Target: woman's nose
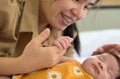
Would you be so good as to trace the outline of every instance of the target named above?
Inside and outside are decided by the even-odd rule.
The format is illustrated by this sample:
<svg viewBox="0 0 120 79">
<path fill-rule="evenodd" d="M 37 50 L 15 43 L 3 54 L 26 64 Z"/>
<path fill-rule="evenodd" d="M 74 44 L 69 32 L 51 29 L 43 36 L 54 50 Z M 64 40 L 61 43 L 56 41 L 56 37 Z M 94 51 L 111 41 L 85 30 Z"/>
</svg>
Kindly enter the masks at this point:
<svg viewBox="0 0 120 79">
<path fill-rule="evenodd" d="M 80 7 L 72 9 L 72 12 L 74 16 L 75 16 L 77 20 L 82 19 L 83 15 L 85 15 L 85 12 L 83 11 L 85 11 L 83 6 Z"/>
</svg>

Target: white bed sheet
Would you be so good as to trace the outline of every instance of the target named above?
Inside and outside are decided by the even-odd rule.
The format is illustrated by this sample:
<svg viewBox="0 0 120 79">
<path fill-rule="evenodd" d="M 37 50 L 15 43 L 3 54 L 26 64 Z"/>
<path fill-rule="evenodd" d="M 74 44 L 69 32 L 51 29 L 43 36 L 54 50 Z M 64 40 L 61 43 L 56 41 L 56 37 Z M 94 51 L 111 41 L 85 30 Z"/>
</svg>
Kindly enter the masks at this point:
<svg viewBox="0 0 120 79">
<path fill-rule="evenodd" d="M 93 31 L 85 32 L 81 32 L 79 33 L 81 44 L 81 57 L 78 57 L 77 54 L 73 54 L 75 55 L 73 57 L 79 61 L 81 62 L 85 60 L 83 59 L 85 59 L 91 55 L 93 51 L 97 49 L 99 47 L 105 44 L 116 43 L 120 43 L 120 29 L 110 29 L 106 30 L 101 30 Z"/>
</svg>

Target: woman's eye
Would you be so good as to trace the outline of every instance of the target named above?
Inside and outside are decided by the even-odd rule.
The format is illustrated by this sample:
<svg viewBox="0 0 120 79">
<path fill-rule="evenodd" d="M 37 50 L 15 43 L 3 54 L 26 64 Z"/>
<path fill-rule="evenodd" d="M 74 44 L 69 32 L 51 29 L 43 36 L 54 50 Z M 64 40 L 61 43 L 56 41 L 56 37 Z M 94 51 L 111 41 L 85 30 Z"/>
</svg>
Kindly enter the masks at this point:
<svg viewBox="0 0 120 79">
<path fill-rule="evenodd" d="M 89 9 L 89 7 L 87 6 L 84 7 L 87 9 Z"/>
<path fill-rule="evenodd" d="M 79 2 L 81 0 L 76 0 L 74 1 Z"/>
<path fill-rule="evenodd" d="M 84 7 L 87 9 L 91 9 L 93 7 L 90 5 Z"/>
</svg>

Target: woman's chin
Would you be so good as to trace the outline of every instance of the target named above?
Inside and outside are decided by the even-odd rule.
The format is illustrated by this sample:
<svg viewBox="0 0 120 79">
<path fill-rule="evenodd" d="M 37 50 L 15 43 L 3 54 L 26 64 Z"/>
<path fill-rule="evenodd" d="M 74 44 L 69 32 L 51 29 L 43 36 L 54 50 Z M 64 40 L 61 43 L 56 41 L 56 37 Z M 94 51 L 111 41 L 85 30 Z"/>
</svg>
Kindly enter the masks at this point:
<svg viewBox="0 0 120 79">
<path fill-rule="evenodd" d="M 59 31 L 64 31 L 67 27 L 68 26 L 59 26 L 54 28 Z"/>
</svg>

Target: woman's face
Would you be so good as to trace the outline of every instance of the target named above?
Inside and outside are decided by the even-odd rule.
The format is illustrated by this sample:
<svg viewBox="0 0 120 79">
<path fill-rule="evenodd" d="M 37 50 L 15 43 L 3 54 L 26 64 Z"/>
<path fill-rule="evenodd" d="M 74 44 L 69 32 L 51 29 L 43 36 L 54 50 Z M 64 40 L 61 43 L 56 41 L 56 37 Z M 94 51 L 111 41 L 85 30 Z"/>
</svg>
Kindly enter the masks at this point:
<svg viewBox="0 0 120 79">
<path fill-rule="evenodd" d="M 40 12 L 41 14 L 41 10 L 43 14 L 40 16 L 44 16 L 44 22 L 48 23 L 56 29 L 59 30 L 63 30 L 69 25 L 77 21 L 78 20 L 79 20 L 85 17 L 88 10 L 90 8 L 95 4 L 96 0 L 41 0 L 41 8 Z"/>
<path fill-rule="evenodd" d="M 91 57 L 85 60 L 82 65 L 83 69 L 94 77 L 94 79 L 116 79 L 117 76 L 119 76 L 119 69 L 120 71 L 118 63 L 116 59 L 113 55 L 109 54 L 105 53 L 107 54 L 102 54 L 94 56 Z"/>
</svg>

